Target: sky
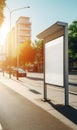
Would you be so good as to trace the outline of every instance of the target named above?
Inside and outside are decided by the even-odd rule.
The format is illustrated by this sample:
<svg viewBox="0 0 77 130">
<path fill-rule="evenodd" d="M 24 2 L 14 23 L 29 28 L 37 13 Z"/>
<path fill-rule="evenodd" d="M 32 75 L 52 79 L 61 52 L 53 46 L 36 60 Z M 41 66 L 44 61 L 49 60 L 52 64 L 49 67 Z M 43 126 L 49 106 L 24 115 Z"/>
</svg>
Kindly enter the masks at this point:
<svg viewBox="0 0 77 130">
<path fill-rule="evenodd" d="M 30 21 L 32 25 L 32 29 L 31 27 L 32 33 L 31 31 L 32 35 L 32 41 L 34 41 L 35 40 L 37 35 L 41 32 L 48 28 L 48 27 L 52 25 L 58 21 L 64 22 L 68 23 L 68 27 L 74 20 L 77 20 L 77 0 L 6 0 L 7 6 L 9 7 L 10 11 L 11 11 L 18 8 L 22 8 L 26 6 L 30 6 L 30 8 L 28 8 L 16 11 L 11 14 L 11 25 L 12 27 L 16 25 L 15 24 L 17 20 L 20 16 L 26 16 L 30 17 Z M 7 7 L 6 7 L 4 11 L 5 19 L 3 24 L 1 28 L 0 29 L 0 43 L 3 44 L 6 37 L 7 32 L 9 32 L 10 28 L 10 13 Z"/>
</svg>

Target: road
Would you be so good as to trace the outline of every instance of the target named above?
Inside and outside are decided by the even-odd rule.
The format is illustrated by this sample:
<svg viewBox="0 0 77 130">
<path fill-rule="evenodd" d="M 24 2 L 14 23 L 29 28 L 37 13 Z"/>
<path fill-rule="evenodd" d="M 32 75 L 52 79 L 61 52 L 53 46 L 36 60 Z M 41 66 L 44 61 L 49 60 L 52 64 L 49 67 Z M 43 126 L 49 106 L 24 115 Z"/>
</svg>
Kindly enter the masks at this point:
<svg viewBox="0 0 77 130">
<path fill-rule="evenodd" d="M 72 93 L 73 92 L 77 94 L 77 75 L 69 75 L 69 89 Z"/>
<path fill-rule="evenodd" d="M 47 97 L 49 100 L 50 98 L 52 102 L 55 103 L 64 104 L 64 99 L 65 101 L 64 97 L 65 99 L 65 89 L 64 88 L 50 85 L 47 85 Z M 69 75 L 68 77 L 68 81 L 69 85 L 68 83 L 69 87 L 69 105 L 75 108 L 76 110 L 77 108 L 77 75 Z M 42 81 L 43 77 L 43 74 L 38 74 L 34 73 L 36 74 L 32 73 L 28 73 L 28 78 L 30 79 L 26 79 L 26 82 L 25 81 L 25 79 L 23 79 L 25 83 L 29 82 L 28 83 L 29 86 L 29 84 L 32 85 L 32 88 L 37 91 L 43 94 L 44 93 L 42 93 L 44 89 L 42 88 L 43 86 L 43 79 Z M 62 90 L 63 92 L 64 93 L 61 92 Z"/>
<path fill-rule="evenodd" d="M 77 95 L 77 75 L 71 74 L 69 76 L 68 74 L 68 79 L 69 87 L 69 91 L 73 92 L 71 93 L 76 93 Z M 41 87 L 43 84 L 43 80 L 39 80 L 39 82 L 35 80 L 36 79 L 43 79 L 43 74 L 41 73 L 42 74 L 38 73 L 27 73 L 27 76 L 33 78 L 34 78 L 34 79 L 35 81 L 33 82 L 38 82 L 40 85 Z"/>
<path fill-rule="evenodd" d="M 56 118 L 51 115 L 44 110 L 39 107 L 38 107 L 30 101 L 17 93 L 4 85 L 0 83 L 0 123 L 2 126 L 2 130 L 56 130 L 57 127 L 57 130 L 73 130 L 61 122 Z"/>
<path fill-rule="evenodd" d="M 43 81 L 44 77 L 42 73 L 30 73 L 32 72 L 29 73 L 28 71 L 27 76 L 27 80 L 26 78 L 20 79 L 22 78 L 18 78 L 23 82 L 23 84 L 30 86 L 28 85 L 36 86 L 43 87 L 44 82 Z M 70 91 L 73 93 L 76 93 L 77 95 L 77 75 L 71 74 L 69 75 L 68 76 L 69 90 Z M 39 88 L 37 87 L 37 89 L 41 89 Z M 0 74 L 1 76 L 2 74 L 3 73 Z M 6 72 L 5 75 L 6 77 Z"/>
</svg>

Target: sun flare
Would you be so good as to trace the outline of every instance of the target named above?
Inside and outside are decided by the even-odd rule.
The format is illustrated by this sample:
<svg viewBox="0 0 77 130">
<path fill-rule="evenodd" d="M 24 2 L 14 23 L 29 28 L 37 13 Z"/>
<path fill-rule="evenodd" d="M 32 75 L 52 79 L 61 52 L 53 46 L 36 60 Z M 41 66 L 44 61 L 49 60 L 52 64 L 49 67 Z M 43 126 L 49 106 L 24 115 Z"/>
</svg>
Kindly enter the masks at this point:
<svg viewBox="0 0 77 130">
<path fill-rule="evenodd" d="M 6 24 L 2 24 L 4 25 L 0 28 L 0 44 L 4 44 L 5 43 L 6 35 L 7 37 L 8 28 Z"/>
</svg>

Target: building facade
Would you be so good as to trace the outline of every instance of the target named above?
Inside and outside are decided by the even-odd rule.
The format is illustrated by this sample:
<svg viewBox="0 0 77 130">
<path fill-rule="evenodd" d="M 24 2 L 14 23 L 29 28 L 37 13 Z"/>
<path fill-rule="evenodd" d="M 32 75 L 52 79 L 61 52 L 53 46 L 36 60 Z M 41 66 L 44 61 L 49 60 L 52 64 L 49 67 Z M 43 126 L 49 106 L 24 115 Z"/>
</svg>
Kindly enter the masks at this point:
<svg viewBox="0 0 77 130">
<path fill-rule="evenodd" d="M 29 17 L 25 17 L 21 16 L 22 17 L 19 17 L 15 25 L 16 26 L 11 29 L 11 32 L 8 33 L 7 36 L 6 40 L 6 44 L 7 48 L 6 46 L 6 52 L 9 57 L 9 55 L 13 56 L 17 53 L 15 53 L 17 49 L 17 47 L 18 45 L 25 42 L 27 40 L 31 40 L 31 25 L 30 18 Z"/>
<path fill-rule="evenodd" d="M 28 17 L 21 17 L 23 16 L 19 17 L 19 18 L 16 23 L 16 36 L 17 42 L 16 40 L 17 44 L 19 44 L 23 43 L 27 40 L 31 40 L 31 25 L 30 18 Z"/>
</svg>

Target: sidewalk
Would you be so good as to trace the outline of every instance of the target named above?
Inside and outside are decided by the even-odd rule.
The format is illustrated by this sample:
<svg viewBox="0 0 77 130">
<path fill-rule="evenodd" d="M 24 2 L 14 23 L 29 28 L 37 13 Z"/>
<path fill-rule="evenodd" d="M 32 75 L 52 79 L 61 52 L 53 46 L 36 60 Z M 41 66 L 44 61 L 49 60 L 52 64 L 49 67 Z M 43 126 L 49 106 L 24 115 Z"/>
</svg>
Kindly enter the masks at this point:
<svg viewBox="0 0 77 130">
<path fill-rule="evenodd" d="M 0 74 L 0 82 L 4 84 L 8 87 L 12 89 L 21 95 L 27 98 L 38 106 L 42 108 L 49 113 L 58 119 L 65 124 L 72 128 L 74 129 L 72 130 L 77 130 L 77 107 L 73 109 L 74 108 L 70 107 L 66 108 L 66 107 L 62 105 L 58 105 L 62 103 L 62 98 L 60 97 L 63 96 L 63 90 L 62 90 L 59 88 L 55 88 L 53 87 L 51 88 L 52 90 L 50 94 L 52 96 L 51 99 L 52 99 L 51 102 L 44 102 L 40 99 L 43 99 L 43 83 L 41 81 L 35 81 L 35 83 L 33 86 L 32 80 L 25 78 L 26 79 L 22 78 L 17 81 L 16 78 L 17 77 L 12 77 L 10 80 L 9 77 L 6 73 L 3 77 L 2 74 Z M 70 118 L 69 120 L 68 114 L 72 115 L 73 116 L 76 116 L 74 117 L 73 117 L 73 121 L 72 118 L 71 116 Z M 55 95 L 60 94 L 61 96 L 57 95 L 59 96 L 55 96 L 53 95 L 54 93 L 55 91 Z M 63 113 L 63 111 L 68 111 L 65 113 Z M 70 96 L 71 98 L 72 101 L 72 96 Z M 39 82 L 39 84 L 37 83 Z M 76 117 L 76 121 L 75 118 Z M 60 93 L 57 93 L 58 92 Z M 76 97 L 77 99 L 77 96 Z"/>
</svg>

